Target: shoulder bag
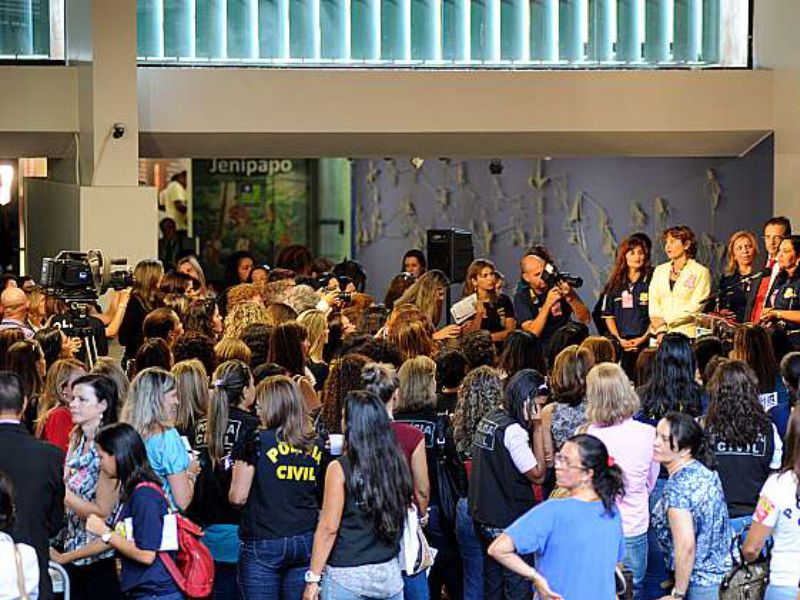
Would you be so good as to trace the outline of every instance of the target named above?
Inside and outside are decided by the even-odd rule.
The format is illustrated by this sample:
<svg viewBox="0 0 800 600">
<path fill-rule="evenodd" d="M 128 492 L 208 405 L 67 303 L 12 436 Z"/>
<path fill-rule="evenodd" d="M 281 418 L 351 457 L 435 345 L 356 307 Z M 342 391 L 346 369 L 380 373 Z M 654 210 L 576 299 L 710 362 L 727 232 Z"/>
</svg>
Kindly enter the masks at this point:
<svg viewBox="0 0 800 600">
<path fill-rule="evenodd" d="M 720 586 L 719 600 L 763 600 L 769 581 L 769 564 L 771 553 L 771 540 L 766 541 L 766 556 L 762 553 L 753 563 L 747 563 L 744 559 L 741 547 L 749 529 L 748 525 L 732 539 L 730 552 L 733 562 L 733 567 L 725 576 Z"/>
</svg>

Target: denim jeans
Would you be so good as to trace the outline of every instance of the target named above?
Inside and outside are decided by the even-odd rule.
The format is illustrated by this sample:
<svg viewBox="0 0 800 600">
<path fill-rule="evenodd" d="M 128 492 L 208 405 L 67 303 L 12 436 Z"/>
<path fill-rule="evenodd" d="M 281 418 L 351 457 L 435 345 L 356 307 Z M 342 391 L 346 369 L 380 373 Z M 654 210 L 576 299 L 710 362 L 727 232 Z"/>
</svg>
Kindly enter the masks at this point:
<svg viewBox="0 0 800 600">
<path fill-rule="evenodd" d="M 730 519 L 730 523 L 733 531 L 733 533 L 737 535 L 743 531 L 745 527 L 749 526 L 752 522 L 752 515 L 748 515 L 748 516 L 733 518 Z"/>
<path fill-rule="evenodd" d="M 483 600 L 484 596 L 483 589 L 484 549 L 476 532 L 473 521 L 469 514 L 468 498 L 460 498 L 457 505 L 457 517 L 455 533 L 462 560 L 463 570 L 463 600 Z"/>
<path fill-rule="evenodd" d="M 241 596 L 245 600 L 300 600 L 305 587 L 304 575 L 309 566 L 313 541 L 313 531 L 304 534 L 283 538 L 248 541 L 242 541 L 238 571 L 238 583 Z"/>
<path fill-rule="evenodd" d="M 429 600 L 430 595 L 426 570 L 410 577 L 403 572 L 402 579 L 403 577 L 404 587 L 402 595 L 404 600 Z"/>
<path fill-rule="evenodd" d="M 241 596 L 237 586 L 237 563 L 231 563 L 215 561 L 214 566 L 213 600 L 240 600 Z"/>
<path fill-rule="evenodd" d="M 690 584 L 687 593 L 686 600 L 719 600 L 719 585 L 715 586 L 701 586 L 694 584 Z"/>
<path fill-rule="evenodd" d="M 461 559 L 453 526 L 442 519 L 439 507 L 435 505 L 431 505 L 428 510 L 429 520 L 425 531 L 430 545 L 438 550 L 436 558 L 428 576 L 428 581 L 431 600 L 438 600 L 442 597 L 441 592 L 442 587 L 446 587 L 449 598 L 457 599 L 463 597 L 462 582 L 463 577 L 461 565 Z"/>
<path fill-rule="evenodd" d="M 323 577 L 321 584 L 320 594 L 321 600 L 368 600 L 368 598 L 359 594 L 353 592 L 342 586 L 329 577 Z M 402 591 L 392 596 L 388 596 L 385 600 L 403 600 L 403 593 Z"/>
<path fill-rule="evenodd" d="M 670 590 L 661 588 L 661 583 L 670 578 L 667 572 L 663 553 L 656 539 L 655 532 L 652 527 L 648 531 L 648 549 L 646 573 L 643 585 L 644 589 L 644 599 L 649 600 L 662 597 L 669 594 Z M 652 514 L 655 505 L 663 494 L 663 490 L 667 480 L 658 478 L 656 482 L 655 486 L 650 495 L 649 502 L 650 514 Z"/>
<path fill-rule="evenodd" d="M 186 600 L 184 594 L 178 591 L 179 592 L 172 592 L 164 594 L 142 593 L 144 594 L 131 594 L 129 597 L 134 600 Z"/>
<path fill-rule="evenodd" d="M 797 600 L 798 596 L 798 588 L 790 586 L 777 586 L 770 584 L 767 588 L 764 600 Z"/>
<path fill-rule="evenodd" d="M 487 555 L 484 564 L 484 578 L 483 587 L 485 600 L 530 600 L 533 592 L 533 584 L 527 579 L 507 569 Z M 502 533 L 502 529 L 480 527 L 476 523 L 476 528 L 485 553 L 492 541 Z M 530 566 L 535 566 L 535 555 L 529 554 L 520 556 Z"/>
<path fill-rule="evenodd" d="M 625 555 L 623 561 L 626 567 L 631 570 L 633 577 L 633 594 L 634 600 L 643 600 L 644 596 L 643 583 L 647 569 L 648 549 L 648 534 L 646 532 L 639 535 L 625 538 Z"/>
</svg>

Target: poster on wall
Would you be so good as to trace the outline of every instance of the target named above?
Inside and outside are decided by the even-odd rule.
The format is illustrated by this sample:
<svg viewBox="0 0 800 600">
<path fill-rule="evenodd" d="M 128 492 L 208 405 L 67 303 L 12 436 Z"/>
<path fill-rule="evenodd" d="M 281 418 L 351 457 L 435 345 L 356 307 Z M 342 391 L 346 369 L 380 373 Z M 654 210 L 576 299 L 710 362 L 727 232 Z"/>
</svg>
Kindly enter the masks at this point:
<svg viewBox="0 0 800 600">
<path fill-rule="evenodd" d="M 217 159 L 192 161 L 193 231 L 200 240 L 201 258 L 208 280 L 223 281 L 226 260 L 234 251 L 245 250 L 251 252 L 258 262 L 273 263 L 276 248 L 290 243 L 309 244 L 309 230 L 310 178 L 308 160 L 270 159 Z"/>
</svg>

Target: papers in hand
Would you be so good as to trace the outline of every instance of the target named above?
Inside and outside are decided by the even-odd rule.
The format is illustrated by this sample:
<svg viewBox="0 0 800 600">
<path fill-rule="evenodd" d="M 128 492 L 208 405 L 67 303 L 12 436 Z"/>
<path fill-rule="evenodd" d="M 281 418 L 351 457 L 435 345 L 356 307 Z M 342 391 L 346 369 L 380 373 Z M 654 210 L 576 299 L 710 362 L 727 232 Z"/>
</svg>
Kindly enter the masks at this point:
<svg viewBox="0 0 800 600">
<path fill-rule="evenodd" d="M 456 324 L 460 325 L 465 321 L 473 317 L 477 311 L 477 294 L 473 294 L 454 304 L 451 308 L 451 314 Z"/>
</svg>

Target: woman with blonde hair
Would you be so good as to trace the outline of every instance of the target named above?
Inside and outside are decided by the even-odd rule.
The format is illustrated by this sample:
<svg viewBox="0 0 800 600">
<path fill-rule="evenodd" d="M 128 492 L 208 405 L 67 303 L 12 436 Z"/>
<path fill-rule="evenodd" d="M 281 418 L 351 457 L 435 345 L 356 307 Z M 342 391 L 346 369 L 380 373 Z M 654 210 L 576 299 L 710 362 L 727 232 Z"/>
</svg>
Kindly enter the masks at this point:
<svg viewBox="0 0 800 600">
<path fill-rule="evenodd" d="M 118 335 L 119 342 L 125 347 L 125 357 L 123 362 L 134 359 L 138 350 L 144 339 L 143 330 L 143 324 L 147 314 L 159 306 L 158 293 L 159 282 L 165 273 L 161 262 L 157 260 L 142 260 L 136 264 L 133 275 L 134 279 L 133 290 L 128 301 L 124 316 L 120 325 Z"/>
<path fill-rule="evenodd" d="M 157 367 L 151 367 L 139 372 L 131 384 L 128 399 L 124 408 L 121 420 L 131 425 L 143 438 L 149 460 L 155 472 L 161 479 L 162 485 L 171 505 L 180 510 L 186 510 L 192 499 L 198 465 L 196 460 L 191 460 L 186 448 L 174 426 L 179 402 L 175 377 L 167 371 Z"/>
<path fill-rule="evenodd" d="M 250 365 L 252 358 L 252 352 L 244 342 L 237 338 L 227 338 L 218 342 L 214 347 L 217 364 L 220 364 L 229 360 L 240 360 Z"/>
<path fill-rule="evenodd" d="M 316 380 L 315 390 L 319 391 L 323 388 L 329 369 L 323 358 L 323 352 L 325 345 L 328 341 L 329 330 L 327 318 L 324 312 L 315 309 L 305 311 L 298 316 L 298 322 L 306 328 L 308 345 L 307 362 L 307 366 L 314 376 Z"/>
<path fill-rule="evenodd" d="M 204 529 L 204 544 L 209 548 L 215 563 L 214 595 L 218 597 L 236 598 L 237 563 L 239 552 L 239 529 L 241 513 L 229 504 L 228 499 L 231 486 L 233 464 L 232 453 L 235 447 L 250 439 L 259 426 L 259 420 L 251 411 L 255 398 L 255 390 L 252 373 L 246 364 L 237 360 L 231 360 L 218 366 L 213 375 L 213 390 L 208 400 L 207 415 L 197 423 L 193 447 L 200 452 L 200 470 L 195 487 L 195 493 L 187 514 L 190 518 Z"/>
<path fill-rule="evenodd" d="M 267 324 L 269 321 L 266 309 L 262 304 L 253 302 L 244 302 L 235 305 L 229 310 L 224 320 L 223 340 L 233 338 L 239 339 L 246 328 L 253 323 L 258 323 Z"/>
<path fill-rule="evenodd" d="M 748 297 L 753 286 L 758 287 L 758 279 L 743 281 L 753 275 L 754 267 L 759 253 L 757 239 L 750 231 L 738 230 L 730 236 L 727 246 L 727 262 L 724 274 L 720 278 L 714 295 L 718 298 L 719 308 L 733 314 L 737 322 L 742 323 L 746 321 Z"/>
<path fill-rule="evenodd" d="M 604 443 L 612 460 L 622 468 L 625 496 L 617 498 L 616 505 L 621 514 L 625 545 L 625 565 L 633 572 L 634 599 L 642 598 L 644 577 L 647 570 L 649 513 L 649 494 L 654 489 L 660 466 L 653 460 L 653 447 L 656 428 L 632 419 L 639 409 L 639 401 L 627 376 L 619 365 L 605 362 L 593 366 L 586 378 L 586 396 L 587 402 L 586 417 L 589 427 L 585 432 L 598 438 Z"/>
<path fill-rule="evenodd" d="M 446 275 L 441 271 L 434 269 L 423 273 L 413 285 L 406 290 L 394 303 L 395 309 L 405 304 L 412 304 L 421 310 L 433 327 L 437 325 L 441 318 L 444 301 L 447 289 L 451 284 Z M 434 339 L 438 340 L 456 337 L 460 334 L 462 327 L 452 324 L 445 326 L 434 333 Z"/>
<path fill-rule="evenodd" d="M 69 405 L 72 399 L 72 387 L 75 380 L 85 374 L 85 368 L 82 362 L 75 359 L 58 359 L 48 370 L 45 380 L 43 392 L 38 402 L 35 432 L 36 436 L 57 446 L 66 452 L 69 445 L 69 439 L 73 426 Z"/>
<path fill-rule="evenodd" d="M 428 534 L 432 546 L 438 549 L 439 554 L 429 576 L 429 586 L 437 597 L 436 590 L 446 587 L 450 598 L 463 597 L 463 577 L 456 538 L 454 521 L 458 494 L 455 488 L 447 498 L 440 494 L 441 487 L 450 483 L 446 480 L 440 481 L 445 472 L 439 466 L 444 460 L 449 464 L 457 464 L 458 458 L 448 418 L 446 414 L 436 414 L 436 364 L 429 356 L 416 356 L 405 361 L 398 371 L 399 383 L 397 399 L 393 407 L 394 420 L 401 423 L 405 422 L 418 428 L 426 435 L 426 455 L 431 492 L 429 506 Z"/>
<path fill-rule="evenodd" d="M 206 413 L 209 401 L 209 380 L 204 366 L 199 359 L 190 359 L 176 363 L 170 371 L 175 378 L 177 387 L 179 403 L 175 425 L 180 434 L 187 437 L 194 447 L 196 447 L 195 436 L 197 424 Z"/>
<path fill-rule="evenodd" d="M 229 498 L 231 504 L 242 509 L 239 536 L 241 543 L 238 560 L 240 591 L 244 599 L 299 599 L 303 594 L 319 512 L 318 492 L 323 478 L 320 466 L 322 458 L 321 445 L 306 416 L 302 394 L 295 382 L 284 376 L 272 376 L 260 382 L 255 394 L 262 428 L 250 431 L 245 443 L 237 446 L 233 455 L 234 463 Z"/>
</svg>

